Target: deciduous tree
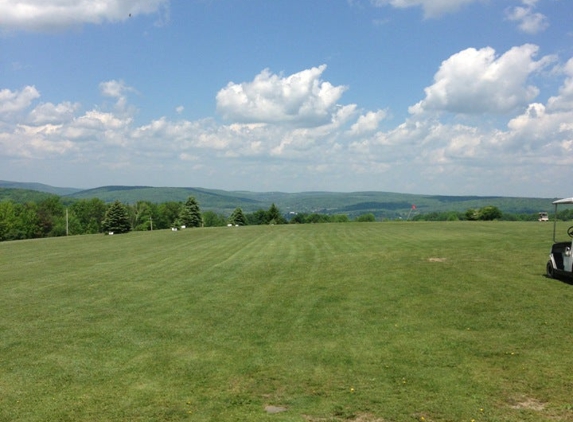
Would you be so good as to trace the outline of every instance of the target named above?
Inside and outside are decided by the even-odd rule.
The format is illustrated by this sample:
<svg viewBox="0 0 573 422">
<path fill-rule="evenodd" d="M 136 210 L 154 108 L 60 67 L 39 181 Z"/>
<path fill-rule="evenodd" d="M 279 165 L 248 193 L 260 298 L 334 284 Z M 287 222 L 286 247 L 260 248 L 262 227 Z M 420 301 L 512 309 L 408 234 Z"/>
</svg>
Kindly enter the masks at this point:
<svg viewBox="0 0 573 422">
<path fill-rule="evenodd" d="M 105 217 L 106 212 L 108 208 L 104 201 L 98 198 L 94 198 L 90 199 L 82 199 L 75 202 L 69 207 L 70 217 L 70 222 L 72 214 L 76 217 L 81 227 L 81 233 L 88 234 L 93 234 L 101 232 L 102 230 L 101 224 Z M 76 232 L 71 232 L 74 234 L 80 234 Z"/>
<path fill-rule="evenodd" d="M 14 231 L 17 223 L 17 219 L 15 207 L 12 201 L 0 201 L 0 241 L 5 240 L 12 240 L 12 236 L 14 235 Z"/>
<path fill-rule="evenodd" d="M 260 209 L 252 213 L 246 215 L 247 220 L 249 225 L 259 225 L 268 224 L 269 220 L 267 211 L 263 210 L 264 209 Z"/>
<path fill-rule="evenodd" d="M 502 213 L 497 207 L 493 206 L 487 206 L 482 208 L 481 207 L 479 214 L 479 220 L 490 221 L 494 220 L 499 219 L 502 217 Z"/>
<path fill-rule="evenodd" d="M 206 227 L 218 227 L 225 226 L 227 220 L 225 216 L 217 213 L 213 211 L 209 210 L 210 211 L 207 211 L 202 214 L 204 225 Z"/>
<path fill-rule="evenodd" d="M 60 197 L 54 195 L 41 201 L 38 205 L 37 210 L 37 214 L 43 236 L 52 236 L 60 234 L 59 231 L 52 233 L 53 228 L 59 223 L 61 227 L 65 212 L 63 204 L 61 202 Z"/>
<path fill-rule="evenodd" d="M 166 229 L 172 227 L 178 219 L 182 209 L 182 203 L 180 202 L 170 201 L 165 203 L 159 204 L 157 211 L 158 215 L 156 219 L 154 219 L 154 229 Z"/>
<path fill-rule="evenodd" d="M 367 213 L 359 216 L 354 220 L 357 222 L 375 222 L 376 220 L 376 219 L 375 215 L 371 213 Z"/>
</svg>

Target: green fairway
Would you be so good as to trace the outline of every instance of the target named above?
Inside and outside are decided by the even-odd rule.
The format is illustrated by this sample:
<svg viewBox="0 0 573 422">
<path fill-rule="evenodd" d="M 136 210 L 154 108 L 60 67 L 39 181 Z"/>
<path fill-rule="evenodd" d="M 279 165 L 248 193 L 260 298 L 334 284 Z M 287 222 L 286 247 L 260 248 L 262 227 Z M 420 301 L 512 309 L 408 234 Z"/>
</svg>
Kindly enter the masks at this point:
<svg viewBox="0 0 573 422">
<path fill-rule="evenodd" d="M 552 238 L 552 225 L 541 223 L 492 222 L 396 223 L 390 222 L 238 227 L 141 232 L 110 236 L 95 235 L 0 243 L 0 421 L 354 421 L 359 422 L 430 421 L 573 421 L 573 305 L 573 285 L 543 276 Z"/>
</svg>

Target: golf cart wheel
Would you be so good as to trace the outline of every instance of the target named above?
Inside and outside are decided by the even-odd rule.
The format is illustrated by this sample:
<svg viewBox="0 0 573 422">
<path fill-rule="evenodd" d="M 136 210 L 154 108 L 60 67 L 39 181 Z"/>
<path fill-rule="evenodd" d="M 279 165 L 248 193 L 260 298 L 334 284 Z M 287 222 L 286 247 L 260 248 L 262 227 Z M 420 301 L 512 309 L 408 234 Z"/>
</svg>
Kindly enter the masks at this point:
<svg viewBox="0 0 573 422">
<path fill-rule="evenodd" d="M 551 261 L 548 261 L 546 267 L 546 271 L 547 277 L 551 278 L 555 278 L 555 275 L 553 266 Z"/>
</svg>

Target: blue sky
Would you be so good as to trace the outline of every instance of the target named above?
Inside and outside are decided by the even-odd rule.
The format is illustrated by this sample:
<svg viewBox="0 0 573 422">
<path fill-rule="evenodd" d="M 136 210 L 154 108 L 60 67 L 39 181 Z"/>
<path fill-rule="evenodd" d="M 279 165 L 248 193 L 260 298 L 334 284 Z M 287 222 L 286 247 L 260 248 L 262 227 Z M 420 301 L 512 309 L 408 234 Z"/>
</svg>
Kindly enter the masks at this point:
<svg viewBox="0 0 573 422">
<path fill-rule="evenodd" d="M 0 0 L 0 179 L 84 188 L 113 185 L 189 186 L 230 190 L 271 191 L 385 191 L 423 194 L 570 197 L 573 172 L 573 3 L 569 0 L 129 0 Z"/>
</svg>

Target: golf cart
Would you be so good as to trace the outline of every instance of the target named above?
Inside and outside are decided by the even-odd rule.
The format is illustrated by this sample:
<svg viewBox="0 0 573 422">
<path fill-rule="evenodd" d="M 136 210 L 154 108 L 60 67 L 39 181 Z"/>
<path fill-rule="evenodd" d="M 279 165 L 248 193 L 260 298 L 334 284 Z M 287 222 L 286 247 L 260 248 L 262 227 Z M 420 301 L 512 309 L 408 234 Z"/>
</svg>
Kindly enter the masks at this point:
<svg viewBox="0 0 573 422">
<path fill-rule="evenodd" d="M 559 205 L 573 205 L 573 198 L 565 198 L 552 202 L 555 206 L 555 217 L 553 233 L 553 243 L 547 264 L 546 269 L 547 276 L 551 278 L 562 276 L 573 278 L 573 258 L 572 254 L 573 240 L 573 226 L 568 227 L 566 232 L 570 239 L 566 241 L 556 241 L 557 221 L 557 209 Z"/>
</svg>

